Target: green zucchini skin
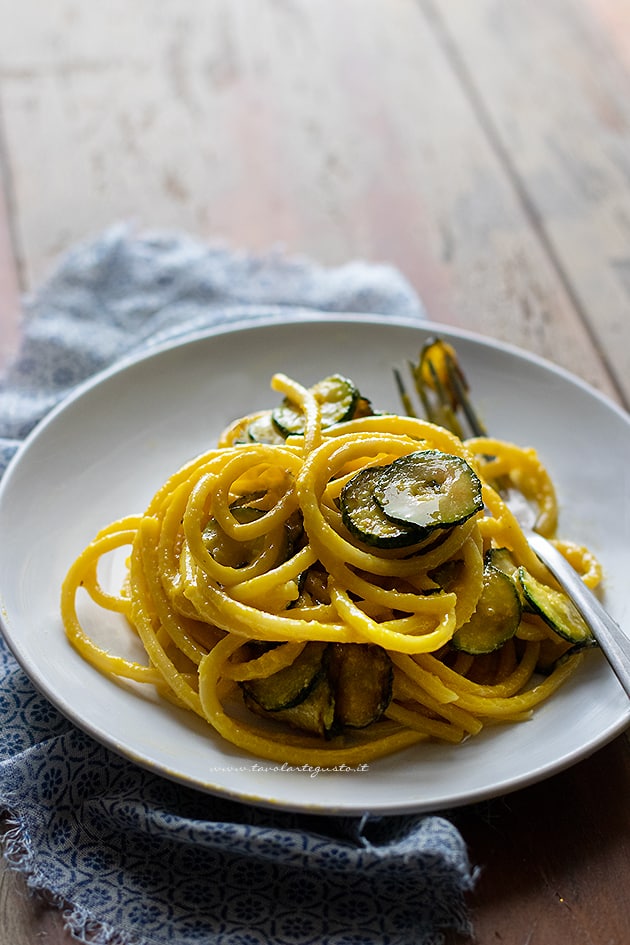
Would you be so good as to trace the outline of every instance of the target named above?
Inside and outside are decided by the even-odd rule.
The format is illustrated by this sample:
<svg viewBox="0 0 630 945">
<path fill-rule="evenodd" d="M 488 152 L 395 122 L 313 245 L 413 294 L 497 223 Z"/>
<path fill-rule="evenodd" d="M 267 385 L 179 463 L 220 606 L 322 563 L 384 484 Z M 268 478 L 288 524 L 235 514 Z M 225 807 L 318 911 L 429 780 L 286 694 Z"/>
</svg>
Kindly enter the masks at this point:
<svg viewBox="0 0 630 945">
<path fill-rule="evenodd" d="M 539 655 L 536 667 L 536 671 L 542 675 L 550 675 L 556 667 L 576 649 L 571 643 L 558 636 L 554 639 L 548 638 L 542 641 L 540 647 Z"/>
<path fill-rule="evenodd" d="M 335 710 L 334 694 L 326 673 L 320 673 L 315 678 L 313 684 L 308 693 L 300 702 L 286 708 L 272 711 L 264 709 L 245 695 L 245 704 L 256 714 L 267 717 L 286 724 L 301 731 L 328 739 L 334 732 Z"/>
<path fill-rule="evenodd" d="M 541 583 L 522 566 L 518 570 L 518 577 L 525 597 L 533 612 L 537 614 L 557 635 L 571 644 L 573 649 L 596 646 L 597 643 L 584 619 L 571 600 L 564 591 L 555 589 Z"/>
<path fill-rule="evenodd" d="M 369 403 L 366 398 L 362 398 L 358 389 L 352 381 L 340 374 L 334 374 L 318 382 L 309 389 L 320 404 L 322 427 L 327 427 L 353 418 L 358 405 L 364 410 Z M 302 412 L 286 397 L 279 406 L 273 409 L 271 416 L 273 425 L 283 438 L 293 435 L 302 435 L 304 431 L 304 417 Z"/>
<path fill-rule="evenodd" d="M 483 509 L 482 486 L 479 478 L 471 467 L 463 458 L 435 450 L 423 450 L 400 457 L 383 469 L 383 473 L 374 490 L 375 500 L 389 519 L 410 526 L 414 526 L 426 535 L 438 528 L 445 528 L 462 523 Z"/>
<path fill-rule="evenodd" d="M 485 561 L 505 573 L 515 581 L 518 576 L 518 566 L 514 560 L 510 551 L 504 547 L 496 548 L 492 547 L 486 552 Z"/>
<path fill-rule="evenodd" d="M 381 647 L 370 644 L 328 644 L 310 641 L 293 664 L 265 678 L 244 681 L 239 684 L 247 707 L 256 714 L 279 721 L 306 732 L 328 738 L 341 734 L 348 729 L 364 728 L 381 718 L 392 698 L 393 668 L 389 655 Z"/>
<path fill-rule="evenodd" d="M 241 683 L 241 688 L 251 702 L 267 712 L 277 712 L 294 707 L 304 701 L 314 688 L 319 678 L 325 674 L 324 660 L 327 652 L 327 644 L 313 641 L 308 643 L 293 663 L 268 677 L 251 679 Z"/>
<path fill-rule="evenodd" d="M 343 488 L 340 497 L 340 509 L 343 523 L 350 533 L 366 544 L 375 547 L 386 549 L 409 547 L 421 541 L 424 536 L 420 529 L 395 522 L 386 516 L 375 497 L 375 488 L 383 473 L 384 467 L 369 467 L 362 470 L 350 479 Z"/>
<path fill-rule="evenodd" d="M 520 599 L 523 612 L 530 613 L 535 612 L 525 596 L 519 576 L 519 565 L 515 562 L 509 549 L 502 547 L 500 548 L 490 548 L 486 553 L 486 560 L 496 568 L 502 571 L 512 579 L 519 594 Z"/>
<path fill-rule="evenodd" d="M 258 443 L 274 445 L 280 445 L 284 443 L 284 437 L 273 422 L 272 411 L 270 410 L 265 413 L 255 418 L 247 427 L 247 435 L 249 441 Z"/>
<path fill-rule="evenodd" d="M 405 455 L 386 465 L 365 468 L 348 480 L 341 492 L 339 502 L 342 519 L 348 531 L 367 545 L 383 549 L 402 548 L 418 545 L 437 532 L 462 524 L 483 509 L 482 488 L 480 480 L 468 463 L 461 458 L 435 450 L 424 450 Z"/>
<path fill-rule="evenodd" d="M 391 701 L 393 686 L 393 667 L 390 657 L 382 647 L 373 644 L 346 643 L 342 644 L 332 644 L 329 661 L 329 674 L 335 694 L 335 726 L 342 731 L 345 727 L 361 729 L 380 719 Z"/>
<path fill-rule="evenodd" d="M 235 540 L 225 533 L 216 519 L 210 518 L 203 530 L 203 541 L 208 551 L 219 564 L 230 567 L 243 568 L 260 553 L 264 540 L 261 536 L 246 542 Z M 255 495 L 245 496 L 230 505 L 230 510 L 239 524 L 246 524 L 257 520 L 265 514 L 264 502 L 266 493 L 260 493 Z M 296 511 L 286 521 L 284 527 L 284 540 L 278 551 L 278 560 L 286 560 L 302 543 L 304 535 L 302 515 Z"/>
<path fill-rule="evenodd" d="M 454 648 L 463 652 L 474 655 L 488 654 L 495 651 L 516 634 L 521 620 L 522 608 L 519 594 L 514 581 L 503 571 L 493 566 L 487 559 L 484 565 L 482 592 L 476 608 L 469 621 L 460 627 L 455 633 L 451 642 Z"/>
<path fill-rule="evenodd" d="M 203 532 L 203 541 L 208 551 L 219 564 L 230 567 L 239 568 L 246 566 L 260 552 L 263 542 L 261 537 L 248 542 L 240 542 L 227 535 L 215 519 L 211 518 L 207 523 Z M 245 504 L 241 505 L 232 505 L 231 510 L 237 520 L 242 524 L 248 523 L 256 520 L 264 514 L 263 510 L 250 505 Z"/>
</svg>

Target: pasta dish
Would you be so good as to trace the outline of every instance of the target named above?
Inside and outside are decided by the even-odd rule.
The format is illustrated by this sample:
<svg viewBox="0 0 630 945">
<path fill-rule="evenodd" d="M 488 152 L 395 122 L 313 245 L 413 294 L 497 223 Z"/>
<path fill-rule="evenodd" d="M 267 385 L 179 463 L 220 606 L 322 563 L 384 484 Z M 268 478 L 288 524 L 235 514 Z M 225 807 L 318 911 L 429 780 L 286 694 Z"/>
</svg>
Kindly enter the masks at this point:
<svg viewBox="0 0 630 945">
<path fill-rule="evenodd" d="M 502 480 L 518 488 L 538 508 L 538 530 L 552 539 L 591 587 L 601 580 L 599 565 L 586 548 L 555 538 L 558 506 L 551 478 L 534 450 L 486 436 L 462 438 L 440 424 L 412 416 L 378 412 L 351 381 L 336 374 L 308 388 L 280 373 L 270 381 L 279 401 L 275 407 L 240 418 L 222 433 L 217 445 L 188 462 L 163 484 L 142 514 L 130 515 L 105 527 L 71 565 L 62 589 L 61 612 L 69 641 L 88 662 L 105 674 L 152 685 L 162 696 L 202 717 L 217 734 L 252 755 L 292 764 L 361 764 L 429 738 L 457 744 L 491 724 L 523 722 L 571 676 L 594 641 L 578 615 L 533 552 L 501 495 Z M 145 661 L 130 660 L 95 642 L 80 617 L 80 601 L 85 594 L 102 609 L 121 614 L 146 653 Z M 125 581 L 115 590 L 102 586 L 98 570 L 107 555 L 128 548 Z"/>
</svg>

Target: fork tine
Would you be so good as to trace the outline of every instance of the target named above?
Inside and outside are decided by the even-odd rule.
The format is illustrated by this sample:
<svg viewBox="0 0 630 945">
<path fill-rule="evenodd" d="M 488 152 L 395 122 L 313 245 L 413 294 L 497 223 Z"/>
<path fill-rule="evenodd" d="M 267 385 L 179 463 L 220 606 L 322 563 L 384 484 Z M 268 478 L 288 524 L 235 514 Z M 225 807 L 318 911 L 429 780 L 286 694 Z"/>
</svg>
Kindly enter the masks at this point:
<svg viewBox="0 0 630 945">
<path fill-rule="evenodd" d="M 407 390 L 405 387 L 402 377 L 398 368 L 394 367 L 393 371 L 400 399 L 407 416 L 416 417 L 417 415 L 414 410 L 412 402 Z"/>
<path fill-rule="evenodd" d="M 468 386 L 458 362 L 447 352 L 445 354 L 445 360 L 449 381 L 456 395 L 458 402 L 462 409 L 468 421 L 474 436 L 487 436 L 487 431 L 473 406 L 468 394 Z"/>
<path fill-rule="evenodd" d="M 427 420 L 445 427 L 463 440 L 467 437 L 456 411 L 461 410 L 473 436 L 487 436 L 486 429 L 468 395 L 468 384 L 455 354 L 437 338 L 426 344 L 417 363 L 409 360 L 408 368 L 414 384 L 415 391 L 420 401 Z M 406 388 L 399 370 L 394 368 L 394 375 L 400 399 L 406 414 L 413 417 L 417 416 L 410 394 Z M 441 374 L 428 353 L 428 349 L 435 345 L 439 345 L 446 377 L 446 384 Z M 425 376 L 428 371 L 430 380 Z"/>
<path fill-rule="evenodd" d="M 416 392 L 420 399 L 427 419 L 431 422 L 438 423 L 440 419 L 427 394 L 426 388 L 423 382 L 419 364 L 415 365 L 411 360 L 408 364 L 411 375 L 413 379 Z"/>
</svg>

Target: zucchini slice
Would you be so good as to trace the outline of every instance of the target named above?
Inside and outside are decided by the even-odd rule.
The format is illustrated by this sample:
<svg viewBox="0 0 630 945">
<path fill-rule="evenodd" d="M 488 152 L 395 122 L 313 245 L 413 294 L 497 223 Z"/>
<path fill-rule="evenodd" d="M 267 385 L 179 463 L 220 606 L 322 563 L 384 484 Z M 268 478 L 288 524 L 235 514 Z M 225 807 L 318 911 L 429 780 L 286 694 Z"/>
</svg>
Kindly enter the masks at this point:
<svg viewBox="0 0 630 945">
<path fill-rule="evenodd" d="M 271 410 L 259 415 L 250 422 L 247 428 L 248 441 L 253 442 L 272 445 L 280 445 L 284 443 L 284 438 L 277 428 L 274 424 L 272 418 L 272 412 Z"/>
<path fill-rule="evenodd" d="M 249 706 L 257 713 L 289 725 L 294 728 L 325 738 L 331 735 L 334 727 L 335 711 L 335 704 L 333 692 L 329 681 L 326 675 L 319 675 L 316 680 L 313 687 L 305 698 L 294 706 L 272 712 L 266 712 L 255 707 Z"/>
<path fill-rule="evenodd" d="M 385 549 L 390 548 L 402 548 L 418 543 L 424 536 L 416 527 L 398 523 L 387 517 L 377 502 L 374 494 L 376 486 L 385 467 L 374 466 L 363 469 L 349 480 L 341 491 L 339 503 L 343 522 L 350 533 L 368 545 Z"/>
<path fill-rule="evenodd" d="M 460 580 L 464 564 L 462 560 L 458 558 L 456 559 L 449 559 L 430 571 L 429 576 L 439 588 L 449 593 L 457 586 L 457 582 Z"/>
<path fill-rule="evenodd" d="M 571 643 L 563 638 L 557 637 L 553 639 L 550 637 L 541 641 L 539 655 L 536 667 L 536 671 L 543 675 L 550 675 L 561 660 L 570 652 L 574 649 Z"/>
<path fill-rule="evenodd" d="M 514 560 L 510 551 L 504 547 L 496 548 L 492 547 L 486 552 L 485 561 L 497 569 L 502 571 L 514 580 L 518 579 L 518 566 Z"/>
<path fill-rule="evenodd" d="M 304 701 L 315 687 L 320 677 L 326 675 L 325 658 L 327 644 L 311 640 L 292 664 L 267 677 L 250 679 L 239 684 L 251 708 L 251 703 L 266 711 L 274 713 L 294 707 Z"/>
<path fill-rule="evenodd" d="M 203 541 L 210 554 L 221 565 L 236 568 L 244 567 L 259 554 L 263 544 L 263 538 L 258 538 L 248 542 L 238 541 L 226 534 L 215 519 L 211 518 L 206 525 L 203 532 Z M 259 518 L 265 513 L 261 510 L 250 505 L 240 505 L 230 507 L 236 519 L 242 524 L 248 523 Z"/>
<path fill-rule="evenodd" d="M 327 585 L 328 579 L 328 573 L 317 563 L 302 573 L 302 592 L 306 595 L 309 603 L 330 604 L 330 596 Z"/>
<path fill-rule="evenodd" d="M 320 381 L 309 389 L 320 404 L 322 426 L 326 427 L 352 418 L 360 399 L 360 392 L 351 380 L 336 373 Z M 297 406 L 286 397 L 272 412 L 272 422 L 283 438 L 292 435 L 300 435 L 304 433 L 304 416 Z M 361 409 L 365 409 L 364 402 Z"/>
<path fill-rule="evenodd" d="M 358 398 L 351 417 L 347 419 L 357 419 L 374 415 L 374 410 L 371 401 L 367 398 L 360 394 Z"/>
<path fill-rule="evenodd" d="M 515 562 L 509 549 L 502 547 L 500 548 L 490 548 L 486 553 L 485 560 L 496 568 L 509 576 L 514 582 L 520 598 L 523 611 L 529 613 L 535 613 L 525 595 L 518 575 L 519 565 Z"/>
<path fill-rule="evenodd" d="M 464 522 L 483 508 L 482 488 L 481 481 L 468 463 L 460 457 L 435 450 L 426 450 L 412 453 L 401 457 L 382 469 L 382 473 L 374 487 L 374 498 L 388 519 L 405 525 L 414 527 L 426 536 L 436 529 L 449 528 Z"/>
<path fill-rule="evenodd" d="M 476 609 L 469 620 L 456 631 L 451 642 L 456 649 L 472 655 L 488 654 L 496 650 L 515 635 L 520 623 L 522 610 L 518 590 L 512 578 L 486 561 L 484 565 L 482 592 Z"/>
<path fill-rule="evenodd" d="M 347 728 L 363 728 L 380 719 L 392 698 L 393 668 L 390 657 L 382 647 L 372 644 L 328 644 L 311 640 L 293 663 L 268 677 L 239 682 L 246 706 L 255 714 L 289 724 L 295 728 L 325 737 L 340 733 Z"/>
<path fill-rule="evenodd" d="M 363 728 L 380 719 L 391 700 L 393 683 L 393 667 L 390 657 L 383 648 L 374 644 L 350 643 L 332 644 L 329 659 L 329 674 L 335 696 L 335 728 Z"/>
<path fill-rule="evenodd" d="M 572 601 L 564 591 L 554 589 L 537 580 L 522 565 L 517 573 L 525 598 L 532 609 L 559 636 L 570 643 L 576 648 L 596 646 L 596 641 L 582 616 Z"/>
<path fill-rule="evenodd" d="M 263 536 L 246 541 L 240 541 L 226 534 L 215 518 L 210 518 L 203 531 L 203 541 L 208 551 L 219 564 L 229 567 L 240 568 L 247 566 L 261 551 L 264 543 Z M 255 521 L 266 513 L 266 492 L 245 495 L 231 504 L 230 509 L 236 520 L 242 525 Z M 286 519 L 284 526 L 284 540 L 278 546 L 278 561 L 287 560 L 302 544 L 304 535 L 303 520 L 300 512 L 296 511 Z"/>
</svg>

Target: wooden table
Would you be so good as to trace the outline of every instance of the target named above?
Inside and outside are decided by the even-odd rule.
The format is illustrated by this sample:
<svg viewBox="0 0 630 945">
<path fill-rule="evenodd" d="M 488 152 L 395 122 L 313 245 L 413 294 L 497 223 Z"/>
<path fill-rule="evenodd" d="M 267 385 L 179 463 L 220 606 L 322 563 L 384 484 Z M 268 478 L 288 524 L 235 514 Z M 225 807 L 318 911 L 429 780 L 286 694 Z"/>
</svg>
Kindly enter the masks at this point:
<svg viewBox="0 0 630 945">
<path fill-rule="evenodd" d="M 19 337 L 20 294 L 37 286 L 61 251 L 122 218 L 144 227 L 174 228 L 257 252 L 278 246 L 332 265 L 358 257 L 397 265 L 422 297 L 432 320 L 504 339 L 566 367 L 627 408 L 630 402 L 630 8 L 624 0 L 216 0 L 139 0 L 78 4 L 70 0 L 0 0 L 0 261 L 1 351 L 6 361 Z M 470 902 L 479 945 L 528 942 L 532 945 L 621 945 L 629 941 L 630 823 L 630 750 L 625 734 L 581 764 L 543 783 L 457 814 L 457 821 L 483 874 Z M 52 945 L 69 942 L 55 909 L 27 896 L 22 880 L 4 871 L 0 890 L 0 940 L 8 945 L 30 945 L 42 935 Z"/>
</svg>

